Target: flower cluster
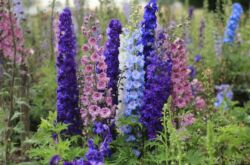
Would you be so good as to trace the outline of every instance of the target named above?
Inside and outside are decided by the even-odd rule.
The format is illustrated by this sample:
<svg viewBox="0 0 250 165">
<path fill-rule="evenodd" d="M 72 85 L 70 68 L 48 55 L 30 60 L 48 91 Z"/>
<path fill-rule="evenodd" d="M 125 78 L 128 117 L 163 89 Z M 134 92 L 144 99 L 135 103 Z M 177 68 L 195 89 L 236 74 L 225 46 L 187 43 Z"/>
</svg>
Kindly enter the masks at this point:
<svg viewBox="0 0 250 165">
<path fill-rule="evenodd" d="M 152 54 L 148 58 L 149 64 L 146 71 L 147 73 L 147 80 L 145 83 L 145 88 L 143 100 L 143 104 L 141 110 L 141 116 L 140 120 L 144 125 L 147 130 L 148 138 L 153 140 L 156 136 L 158 131 L 162 129 L 161 121 L 162 113 L 162 109 L 170 94 L 171 86 L 171 73 L 172 67 L 171 52 L 169 48 L 169 44 L 165 36 L 162 33 L 159 37 L 159 41 L 158 44 L 160 51 L 158 52 L 155 51 L 150 53 Z"/>
<path fill-rule="evenodd" d="M 192 93 L 191 86 L 189 82 L 188 68 L 187 63 L 187 56 L 183 40 L 177 39 L 172 46 L 173 58 L 172 56 L 173 65 L 171 78 L 172 86 L 172 90 L 173 104 L 178 108 L 183 108 L 187 106 L 191 100 L 192 98 Z"/>
<path fill-rule="evenodd" d="M 234 3 L 232 7 L 232 13 L 227 23 L 227 24 L 224 35 L 224 43 L 230 43 L 234 42 L 235 34 L 235 32 L 238 26 L 240 19 L 241 15 L 243 14 L 243 10 L 241 5 L 238 3 Z"/>
<path fill-rule="evenodd" d="M 95 145 L 92 139 L 88 140 L 88 151 L 85 155 L 86 159 L 92 164 L 96 165 L 103 164 L 104 160 L 104 157 L 108 157 L 111 156 L 111 153 L 109 145 L 112 141 L 113 140 L 112 137 L 111 131 L 109 126 L 100 122 L 96 122 L 95 124 L 94 122 L 94 133 L 95 133 L 101 137 L 103 141 L 101 143 L 99 147 Z"/>
<path fill-rule="evenodd" d="M 92 119 L 92 121 L 108 119 L 114 117 L 116 108 L 112 101 L 112 90 L 108 88 L 109 79 L 107 76 L 107 66 L 105 62 L 105 56 L 103 55 L 104 51 L 103 47 L 98 45 L 102 37 L 98 34 L 97 29 L 98 23 L 94 22 L 92 25 L 91 22 L 92 16 L 88 16 L 90 17 L 85 17 L 85 20 L 90 20 L 85 22 L 85 27 L 83 28 L 83 32 L 84 36 L 88 39 L 88 42 L 83 45 L 82 49 L 84 54 L 81 60 L 81 62 L 83 69 L 82 89 L 80 98 L 82 107 L 81 108 L 81 117 L 85 125 L 89 122 L 89 119 Z"/>
<path fill-rule="evenodd" d="M 139 30 L 135 30 L 131 35 L 130 39 L 126 41 L 128 47 L 126 48 L 127 52 L 127 56 L 125 64 L 126 68 L 124 75 L 124 76 L 126 80 L 124 86 L 124 96 L 125 108 L 124 114 L 125 116 L 138 115 L 138 108 L 140 108 L 143 94 L 144 86 L 144 77 L 145 73 L 144 68 L 144 56 L 142 55 L 143 47 L 140 40 L 141 36 L 141 32 Z"/>
<path fill-rule="evenodd" d="M 150 63 L 150 56 L 154 54 L 155 34 L 155 30 L 157 26 L 157 20 L 156 13 L 158 9 L 157 4 L 157 0 L 150 0 L 148 4 L 145 6 L 144 11 L 144 19 L 142 23 L 142 39 L 143 49 L 143 53 L 145 57 L 145 69 Z"/>
<path fill-rule="evenodd" d="M 57 85 L 58 83 L 57 92 L 57 121 L 69 124 L 68 133 L 72 134 L 77 133 L 81 133 L 79 128 L 81 124 L 79 117 L 80 115 L 78 107 L 78 92 L 76 72 L 76 65 L 75 61 L 76 51 L 76 38 L 74 33 L 71 15 L 71 11 L 66 7 L 60 15 L 59 22 L 58 45 L 58 53 L 56 65 L 57 65 Z"/>
<path fill-rule="evenodd" d="M 117 85 L 119 77 L 119 61 L 118 57 L 119 53 L 120 40 L 119 35 L 121 34 L 122 30 L 122 26 L 119 20 L 115 20 L 115 19 L 110 21 L 109 26 L 107 30 L 108 41 L 106 42 L 106 46 L 104 54 L 105 58 L 105 61 L 107 65 L 107 76 L 108 76 L 110 80 L 108 86 L 108 87 L 112 89 L 112 92 L 113 104 L 118 104 L 118 85 Z"/>
<path fill-rule="evenodd" d="M 214 106 L 217 107 L 222 107 L 223 109 L 227 109 L 228 107 L 227 102 L 229 101 L 227 100 L 232 100 L 233 98 L 233 93 L 231 89 L 230 85 L 226 84 L 223 84 L 215 87 L 217 91 L 216 102 L 215 100 Z"/>
<path fill-rule="evenodd" d="M 141 32 L 138 28 L 137 30 L 130 32 L 129 30 L 125 30 L 125 35 L 130 37 L 123 41 L 121 41 L 127 44 L 122 44 L 121 51 L 125 53 L 126 55 L 124 75 L 125 80 L 123 85 L 123 98 L 121 101 L 123 105 L 122 109 L 119 109 L 120 114 L 119 117 L 123 116 L 124 117 L 131 121 L 130 122 L 134 123 L 138 121 L 140 107 L 141 109 L 144 87 L 144 77 L 145 73 L 144 68 L 144 57 L 142 53 L 143 51 L 143 47 L 141 43 Z M 136 139 L 142 135 L 138 131 L 139 129 L 133 123 L 133 128 L 131 125 L 122 125 L 120 128 L 121 132 L 125 135 L 127 142 L 136 142 Z M 139 152 L 136 148 L 132 148 L 137 154 L 138 157 Z"/>
<path fill-rule="evenodd" d="M 26 51 L 24 47 L 24 42 L 23 33 L 16 20 L 12 14 L 10 18 L 10 16 L 8 13 L 4 12 L 0 12 L 0 30 L 1 28 L 0 35 L 0 51 L 2 51 L 4 56 L 5 57 L 13 61 L 15 57 L 16 63 L 20 64 L 23 60 L 23 58 L 22 58 Z M 12 31 L 12 26 L 13 26 L 14 31 L 14 35 Z M 15 40 L 15 50 L 14 48 L 14 44 L 13 40 Z"/>
</svg>

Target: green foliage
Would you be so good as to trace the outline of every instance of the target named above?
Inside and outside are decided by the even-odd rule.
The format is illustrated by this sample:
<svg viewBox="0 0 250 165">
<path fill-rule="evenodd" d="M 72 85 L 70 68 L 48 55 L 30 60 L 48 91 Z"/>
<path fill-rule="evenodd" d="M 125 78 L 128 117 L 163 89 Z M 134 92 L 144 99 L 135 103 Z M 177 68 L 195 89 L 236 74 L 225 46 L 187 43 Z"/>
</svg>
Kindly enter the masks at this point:
<svg viewBox="0 0 250 165">
<path fill-rule="evenodd" d="M 173 120 L 172 111 L 171 113 L 170 107 L 171 103 L 171 99 L 170 98 L 168 104 L 165 104 L 163 110 L 163 117 L 162 121 L 163 127 L 163 132 L 160 133 L 154 141 L 148 141 L 145 146 L 145 150 L 147 151 L 151 151 L 152 152 L 147 152 L 144 159 L 147 164 L 157 164 L 155 165 L 162 164 L 167 164 L 165 165 L 172 164 L 176 164 L 180 165 L 184 164 L 184 158 L 185 154 L 184 153 L 184 149 L 185 147 L 183 142 L 181 139 L 181 137 L 186 135 L 182 134 L 184 132 L 177 131 L 172 122 Z"/>
<path fill-rule="evenodd" d="M 54 112 L 49 112 L 49 115 L 47 119 L 42 119 L 38 131 L 34 134 L 32 138 L 26 141 L 26 143 L 32 145 L 32 147 L 28 152 L 29 157 L 33 160 L 42 164 L 48 164 L 48 163 L 52 156 L 56 155 L 60 155 L 61 158 L 65 161 L 70 161 L 76 158 L 77 157 L 83 157 L 85 152 L 85 148 L 83 146 L 82 140 L 80 136 L 74 136 L 68 137 L 62 133 L 67 127 L 67 125 L 65 124 L 60 123 L 56 123 L 56 113 Z M 52 135 L 57 135 L 57 138 L 52 138 Z"/>
<path fill-rule="evenodd" d="M 55 68 L 54 63 L 51 63 L 47 62 L 44 66 L 40 68 L 39 73 L 37 73 L 36 78 L 37 83 L 34 84 L 32 88 L 32 94 L 33 98 L 32 101 L 32 107 L 31 116 L 35 121 L 39 120 L 39 118 L 48 116 L 49 111 L 55 110 L 56 96 L 56 72 Z"/>
</svg>

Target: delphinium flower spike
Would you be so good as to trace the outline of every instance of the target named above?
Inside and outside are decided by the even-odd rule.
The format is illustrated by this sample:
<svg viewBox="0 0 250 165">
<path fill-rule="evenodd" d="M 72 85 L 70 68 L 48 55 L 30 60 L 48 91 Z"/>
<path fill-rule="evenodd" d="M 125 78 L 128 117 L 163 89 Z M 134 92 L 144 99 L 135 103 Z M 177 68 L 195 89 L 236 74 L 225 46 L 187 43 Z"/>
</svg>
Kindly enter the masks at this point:
<svg viewBox="0 0 250 165">
<path fill-rule="evenodd" d="M 119 58 L 118 60 L 120 41 L 120 35 L 122 31 L 122 26 L 119 20 L 116 20 L 114 19 L 110 21 L 109 26 L 107 30 L 108 41 L 106 43 L 105 52 L 104 50 L 105 61 L 107 65 L 107 76 L 109 79 L 108 87 L 112 89 L 112 96 L 113 104 L 118 104 L 118 88 L 119 70 Z"/>
<path fill-rule="evenodd" d="M 119 92 L 120 100 L 120 105 L 118 109 L 117 122 L 120 130 L 126 141 L 136 156 L 139 156 L 140 154 L 139 148 L 136 147 L 140 141 L 142 134 L 140 130 L 139 123 L 139 111 L 141 107 L 144 88 L 144 79 L 145 75 L 144 66 L 144 60 L 141 30 L 140 31 L 139 24 L 139 13 L 140 7 L 135 2 L 132 6 L 132 12 L 129 17 L 129 22 L 127 26 L 123 29 L 123 33 L 121 36 L 120 59 L 121 67 L 123 75 L 122 84 L 120 84 L 120 94 Z M 132 124 L 125 124 L 121 121 L 125 120 Z"/>
<path fill-rule="evenodd" d="M 93 16 L 85 16 L 84 20 L 83 33 L 87 41 L 82 48 L 84 54 L 83 55 L 81 60 L 82 66 L 82 74 L 81 107 L 81 117 L 85 126 L 93 125 L 93 132 L 100 137 L 100 141 L 98 145 L 95 146 L 92 140 L 90 138 L 88 145 L 88 151 L 85 156 L 88 161 L 93 164 L 103 163 L 105 157 L 110 155 L 110 150 L 109 145 L 112 140 L 111 127 L 113 124 L 113 119 L 116 113 L 116 106 L 112 100 L 112 89 L 108 87 L 109 82 L 110 80 L 107 75 L 107 66 L 105 62 L 104 49 L 100 44 L 102 37 L 99 31 L 98 32 L 99 22 L 95 20 Z"/>
<path fill-rule="evenodd" d="M 4 56 L 5 57 L 10 60 L 14 60 L 14 47 L 13 40 L 16 40 L 16 53 L 17 51 L 16 59 L 16 63 L 20 64 L 23 60 L 23 54 L 27 54 L 27 50 L 24 47 L 24 40 L 23 33 L 21 29 L 13 15 L 12 14 L 10 19 L 10 15 L 5 12 L 6 11 L 1 11 L 0 14 L 0 27 L 1 31 L 0 36 L 0 51 L 2 51 Z M 13 30 L 12 32 L 12 28 L 11 23 L 13 26 Z M 14 31 L 14 34 L 13 36 L 13 32 Z"/>
<path fill-rule="evenodd" d="M 171 78 L 172 86 L 172 91 L 173 103 L 175 107 L 179 108 L 183 108 L 187 106 L 190 102 L 192 98 L 192 93 L 191 86 L 189 80 L 188 70 L 187 61 L 187 56 L 184 41 L 180 39 L 177 39 L 172 46 L 173 57 L 172 55 L 173 65 Z"/>
<path fill-rule="evenodd" d="M 58 83 L 57 92 L 57 121 L 69 124 L 68 128 L 67 133 L 72 134 L 76 134 L 81 133 L 80 128 L 81 124 L 80 119 L 80 112 L 78 108 L 78 91 L 76 73 L 76 64 L 75 60 L 76 52 L 76 38 L 73 30 L 73 26 L 70 9 L 65 8 L 60 15 L 59 22 L 58 45 L 58 52 L 56 66 L 57 64 L 57 85 Z"/>
<path fill-rule="evenodd" d="M 171 73 L 172 67 L 171 52 L 171 48 L 164 33 L 160 33 L 157 42 L 157 50 L 152 51 L 149 58 L 149 64 L 146 69 L 147 75 L 147 80 L 145 84 L 145 88 L 143 100 L 143 104 L 140 112 L 141 116 L 140 120 L 143 124 L 147 130 L 147 134 L 149 139 L 154 139 L 159 131 L 161 131 L 162 127 L 161 121 L 162 113 L 162 109 L 170 94 L 171 88 Z"/>
<path fill-rule="evenodd" d="M 234 42 L 235 34 L 235 32 L 238 26 L 240 19 L 240 18 L 243 13 L 243 9 L 241 5 L 239 4 L 241 3 L 234 3 L 232 7 L 232 13 L 227 23 L 227 24 L 224 35 L 224 43 L 230 43 Z"/>
<path fill-rule="evenodd" d="M 155 30 L 157 26 L 157 20 L 156 13 L 158 9 L 157 2 L 157 0 L 149 0 L 148 4 L 145 6 L 144 11 L 144 15 L 142 25 L 142 43 L 144 48 L 143 49 L 143 53 L 145 57 L 145 66 L 143 67 L 147 68 L 147 67 L 150 63 L 150 56 L 153 54 L 154 50 L 155 34 Z M 147 75 L 147 73 L 145 74 Z M 147 76 L 146 77 L 147 80 Z"/>
<path fill-rule="evenodd" d="M 81 79 L 82 85 L 81 96 L 80 101 L 81 99 L 81 116 L 85 126 L 86 125 L 95 121 L 104 121 L 114 117 L 115 113 L 116 106 L 112 103 L 112 89 L 107 87 L 110 79 L 107 76 L 107 66 L 105 62 L 104 49 L 102 46 L 98 46 L 102 38 L 98 31 L 98 22 L 93 21 L 93 16 L 86 16 L 84 22 L 83 33 L 87 40 L 87 43 L 84 44 L 82 48 L 84 54 L 83 55 L 81 61 L 82 66 L 83 70 L 82 75 L 82 81 Z"/>
</svg>

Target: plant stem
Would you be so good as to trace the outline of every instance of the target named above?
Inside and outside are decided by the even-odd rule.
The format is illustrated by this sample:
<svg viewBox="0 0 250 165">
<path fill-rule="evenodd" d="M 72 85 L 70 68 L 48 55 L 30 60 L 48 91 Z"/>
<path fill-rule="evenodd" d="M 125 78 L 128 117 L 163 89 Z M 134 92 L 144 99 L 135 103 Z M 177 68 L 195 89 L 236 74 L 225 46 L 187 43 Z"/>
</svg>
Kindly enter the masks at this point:
<svg viewBox="0 0 250 165">
<path fill-rule="evenodd" d="M 50 61 L 53 62 L 54 60 L 55 55 L 54 48 L 54 33 L 53 26 L 54 14 L 55 4 L 56 0 L 52 0 L 51 13 L 51 22 L 50 37 L 50 42 L 51 52 Z"/>
<path fill-rule="evenodd" d="M 6 165 L 9 164 L 10 159 L 11 141 L 11 136 L 12 132 L 11 127 L 11 118 L 14 113 L 14 93 L 15 79 L 16 59 L 17 54 L 16 45 L 16 40 L 15 35 L 14 26 L 12 18 L 11 7 L 11 2 L 12 1 L 8 0 L 7 5 L 9 15 L 9 19 L 11 27 L 12 38 L 14 55 L 12 66 L 12 73 L 10 85 L 10 105 L 9 114 L 7 120 L 7 127 L 5 131 L 6 131 L 5 136 L 5 158 L 4 162 Z"/>
</svg>

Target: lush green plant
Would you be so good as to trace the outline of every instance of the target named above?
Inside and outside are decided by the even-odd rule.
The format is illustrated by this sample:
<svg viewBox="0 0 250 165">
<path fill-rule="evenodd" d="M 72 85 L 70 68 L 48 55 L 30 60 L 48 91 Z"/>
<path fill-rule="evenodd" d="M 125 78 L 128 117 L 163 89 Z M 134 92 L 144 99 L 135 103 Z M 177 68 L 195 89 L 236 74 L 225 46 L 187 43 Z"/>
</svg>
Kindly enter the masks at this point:
<svg viewBox="0 0 250 165">
<path fill-rule="evenodd" d="M 32 147 L 28 152 L 29 157 L 35 162 L 38 162 L 42 164 L 48 164 L 49 160 L 55 155 L 60 155 L 61 158 L 66 161 L 70 161 L 78 157 L 83 157 L 85 152 L 86 152 L 86 148 L 82 147 L 84 146 L 83 140 L 81 136 L 75 136 L 67 137 L 69 136 L 63 134 L 62 132 L 67 128 L 67 125 L 65 124 L 60 123 L 56 123 L 56 113 L 54 112 L 49 112 L 48 118 L 46 119 L 42 119 L 38 129 L 36 133 L 32 136 L 32 138 L 27 140 L 26 143 L 33 146 Z"/>
</svg>

